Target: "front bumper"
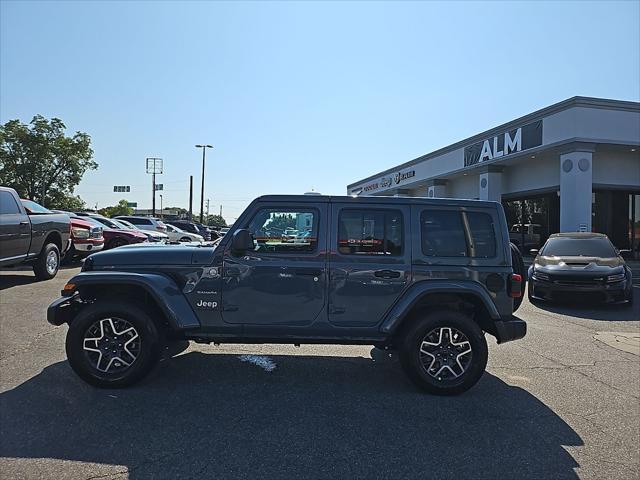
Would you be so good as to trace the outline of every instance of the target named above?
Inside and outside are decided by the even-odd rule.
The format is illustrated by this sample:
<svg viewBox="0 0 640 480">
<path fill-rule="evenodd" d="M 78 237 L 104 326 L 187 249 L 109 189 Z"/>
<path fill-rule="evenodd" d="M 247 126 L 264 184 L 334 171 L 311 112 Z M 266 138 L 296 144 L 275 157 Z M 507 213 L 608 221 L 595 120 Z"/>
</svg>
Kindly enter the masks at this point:
<svg viewBox="0 0 640 480">
<path fill-rule="evenodd" d="M 61 297 L 51 303 L 47 309 L 47 322 L 53 325 L 59 326 L 70 321 L 74 317 L 78 307 L 79 294 L 77 293 L 69 297 Z"/>
<path fill-rule="evenodd" d="M 102 250 L 104 246 L 104 242 L 80 242 L 76 241 L 74 244 L 74 249 L 79 252 L 94 252 Z"/>
<path fill-rule="evenodd" d="M 572 296 L 581 296 L 593 300 L 599 300 L 608 303 L 624 301 L 628 296 L 632 285 L 626 280 L 613 283 L 598 283 L 583 285 L 569 285 L 556 283 L 552 281 L 542 281 L 531 277 L 529 282 L 530 296 L 535 299 L 544 300 L 561 300 L 570 298 Z"/>
<path fill-rule="evenodd" d="M 526 334 L 527 330 L 526 322 L 517 317 L 512 315 L 510 318 L 502 320 L 498 320 L 494 322 L 496 329 L 496 339 L 499 344 L 523 338 Z"/>
</svg>

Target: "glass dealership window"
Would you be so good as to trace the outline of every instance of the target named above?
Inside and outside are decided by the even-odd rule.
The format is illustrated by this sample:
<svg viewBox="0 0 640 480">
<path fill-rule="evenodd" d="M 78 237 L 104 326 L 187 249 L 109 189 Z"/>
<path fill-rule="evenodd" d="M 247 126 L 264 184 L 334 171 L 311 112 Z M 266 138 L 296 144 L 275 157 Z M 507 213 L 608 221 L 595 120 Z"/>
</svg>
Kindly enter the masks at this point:
<svg viewBox="0 0 640 480">
<path fill-rule="evenodd" d="M 340 212 L 338 224 L 338 253 L 349 255 L 384 255 L 397 256 L 402 255 L 403 247 L 403 223 L 401 211 L 383 211 L 357 210 L 344 210 Z"/>
<path fill-rule="evenodd" d="M 256 252 L 274 253 L 311 252 L 315 250 L 317 245 L 317 213 L 312 210 L 286 210 L 264 208 L 258 211 L 249 224 L 248 228 L 253 236 L 256 247 Z"/>
</svg>

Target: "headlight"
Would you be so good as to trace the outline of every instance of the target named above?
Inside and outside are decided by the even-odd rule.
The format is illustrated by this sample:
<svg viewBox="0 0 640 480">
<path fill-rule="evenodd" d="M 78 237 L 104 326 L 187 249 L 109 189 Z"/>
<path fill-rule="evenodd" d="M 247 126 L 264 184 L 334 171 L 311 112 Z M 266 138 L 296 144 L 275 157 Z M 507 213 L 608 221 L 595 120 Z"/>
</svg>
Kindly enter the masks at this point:
<svg viewBox="0 0 640 480">
<path fill-rule="evenodd" d="M 85 239 L 89 238 L 90 233 L 88 229 L 87 229 L 76 227 L 72 228 L 72 233 L 73 237 L 80 239 Z"/>
<path fill-rule="evenodd" d="M 543 273 L 539 271 L 534 269 L 534 274 L 533 272 L 534 277 L 538 280 L 547 281 L 549 281 L 549 275 L 545 273 Z"/>
<path fill-rule="evenodd" d="M 623 273 L 620 274 L 610 275 L 607 277 L 607 283 L 612 283 L 622 281 L 625 279 L 625 274 Z"/>
</svg>

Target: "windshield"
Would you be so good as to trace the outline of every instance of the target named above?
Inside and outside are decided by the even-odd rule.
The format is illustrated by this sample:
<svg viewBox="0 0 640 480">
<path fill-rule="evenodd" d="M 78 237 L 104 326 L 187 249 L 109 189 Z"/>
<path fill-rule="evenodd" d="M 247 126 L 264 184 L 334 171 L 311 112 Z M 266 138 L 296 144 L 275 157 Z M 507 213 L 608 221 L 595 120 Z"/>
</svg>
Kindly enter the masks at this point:
<svg viewBox="0 0 640 480">
<path fill-rule="evenodd" d="M 547 243 L 543 248 L 541 254 L 545 256 L 579 256 L 609 258 L 616 257 L 616 253 L 614 248 L 608 238 L 600 237 L 584 238 L 556 237 L 549 239 Z"/>
<path fill-rule="evenodd" d="M 53 212 L 44 207 L 37 203 L 30 200 L 21 200 L 21 202 L 29 214 L 49 214 Z"/>
<path fill-rule="evenodd" d="M 122 228 L 120 226 L 113 221 L 112 220 L 100 217 L 89 217 L 96 221 L 110 228 L 118 229 Z"/>
</svg>

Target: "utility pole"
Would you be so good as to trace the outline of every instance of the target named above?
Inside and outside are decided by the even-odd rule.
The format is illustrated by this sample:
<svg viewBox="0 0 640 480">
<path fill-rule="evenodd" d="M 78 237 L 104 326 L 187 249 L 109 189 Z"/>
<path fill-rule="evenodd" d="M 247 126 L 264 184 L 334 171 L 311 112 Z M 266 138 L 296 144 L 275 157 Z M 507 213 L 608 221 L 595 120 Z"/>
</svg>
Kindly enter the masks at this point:
<svg viewBox="0 0 640 480">
<path fill-rule="evenodd" d="M 163 218 L 163 196 L 162 194 L 158 195 L 160 196 L 160 215 L 161 221 Z"/>
<path fill-rule="evenodd" d="M 192 209 L 193 195 L 193 176 L 190 176 L 189 198 L 189 203 L 188 220 L 192 222 L 192 217 L 193 213 Z"/>
<path fill-rule="evenodd" d="M 222 217 L 222 203 L 220 206 L 219 212 L 219 216 Z"/>
<path fill-rule="evenodd" d="M 205 168 L 206 148 L 213 148 L 212 145 L 206 144 L 198 144 L 194 146 L 197 148 L 202 148 L 202 168 L 201 191 L 200 214 L 200 223 L 203 224 L 204 196 L 204 186 L 205 172 Z"/>
<path fill-rule="evenodd" d="M 209 215 L 210 203 L 210 199 L 207 198 L 206 203 L 206 212 L 207 216 Z"/>
</svg>

